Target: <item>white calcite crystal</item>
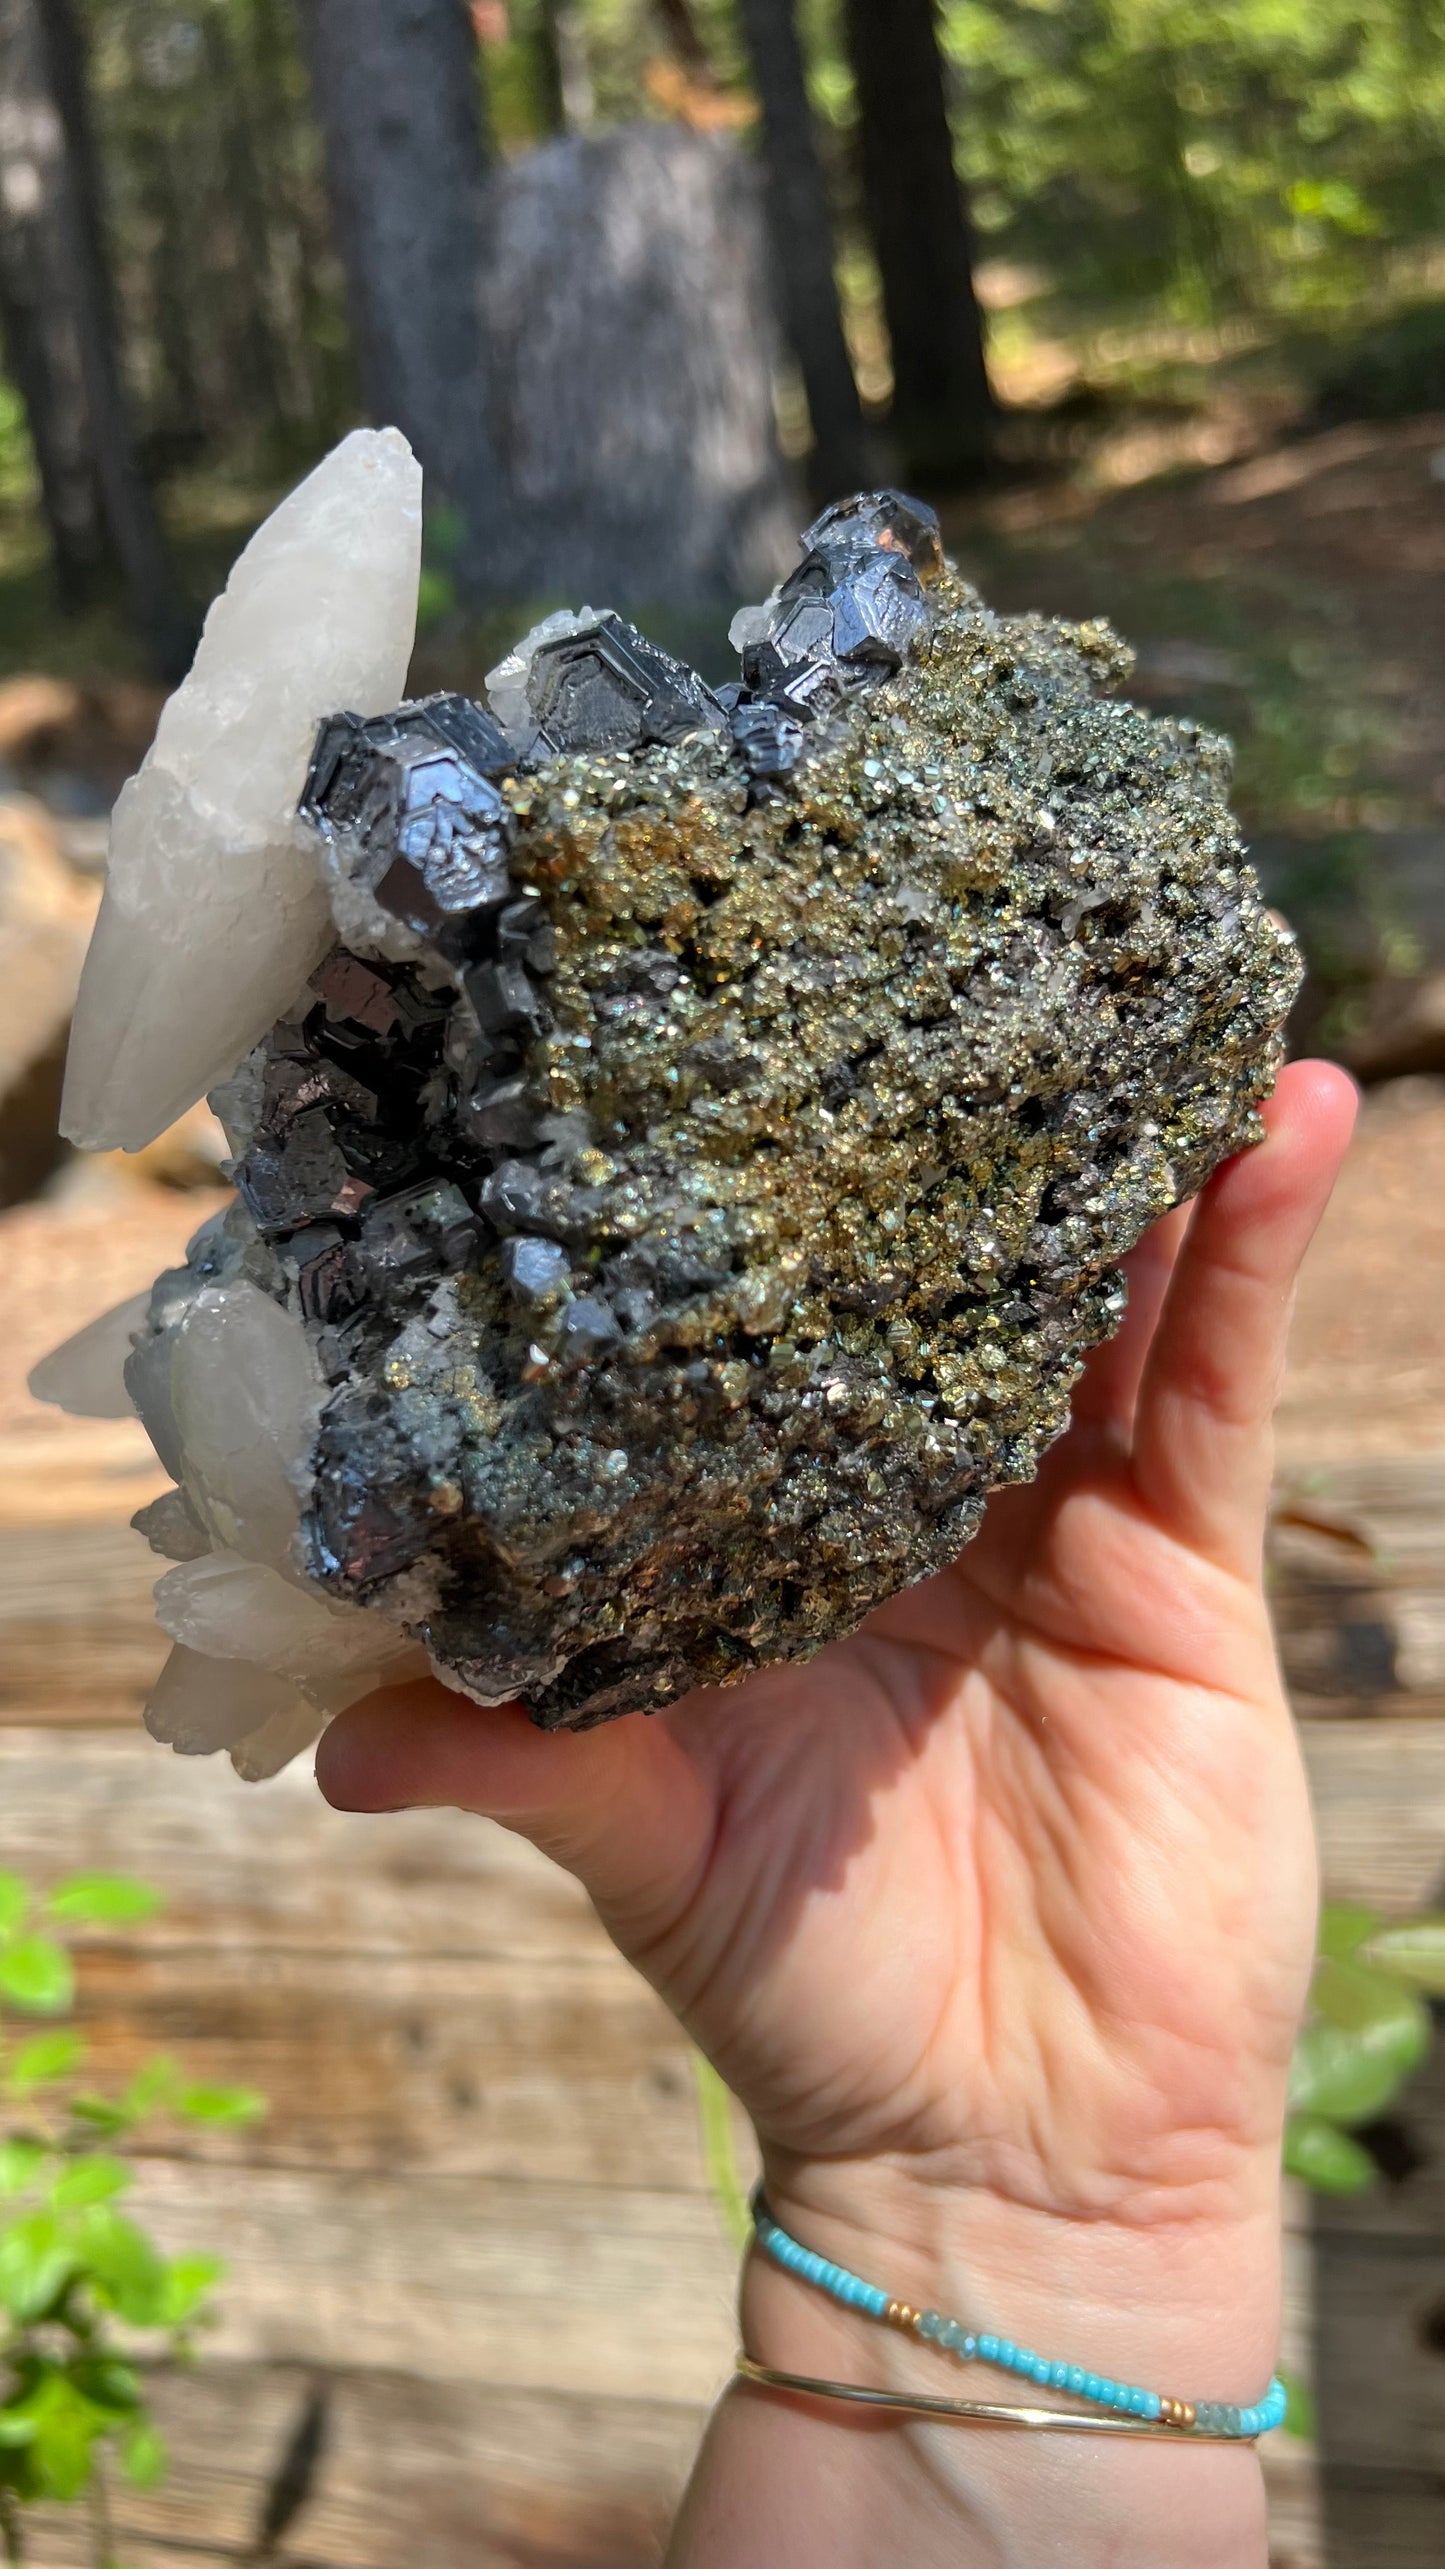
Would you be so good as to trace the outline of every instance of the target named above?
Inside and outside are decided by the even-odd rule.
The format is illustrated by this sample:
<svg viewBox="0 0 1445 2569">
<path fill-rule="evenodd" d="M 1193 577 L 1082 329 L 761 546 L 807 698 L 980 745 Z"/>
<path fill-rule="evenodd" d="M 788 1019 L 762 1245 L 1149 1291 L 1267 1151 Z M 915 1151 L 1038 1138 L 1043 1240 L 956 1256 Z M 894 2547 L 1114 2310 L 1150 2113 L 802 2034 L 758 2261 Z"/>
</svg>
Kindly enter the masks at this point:
<svg viewBox="0 0 1445 2569">
<path fill-rule="evenodd" d="M 131 1416 L 134 1405 L 126 1385 L 125 1368 L 135 1335 L 145 1324 L 151 1297 L 150 1288 L 107 1311 L 51 1351 L 34 1369 L 28 1381 L 33 1397 L 75 1416 L 109 1419 Z"/>
<path fill-rule="evenodd" d="M 275 1717 L 304 1714 L 316 1723 L 320 1718 L 291 1685 L 249 1660 L 208 1658 L 179 1643 L 172 1648 L 147 1707 L 146 1724 L 153 1737 L 184 1755 L 204 1755 L 237 1748 L 267 1728 Z"/>
<path fill-rule="evenodd" d="M 165 707 L 152 751 L 116 805 L 106 894 L 83 976 L 67 1071 L 62 1127 L 82 1148 L 139 1147 L 231 1074 L 299 994 L 336 935 L 315 835 L 295 815 L 319 723 L 340 706 L 371 717 L 402 697 L 414 637 L 420 557 L 421 475 L 403 436 L 391 429 L 350 434 L 276 510 L 248 545 L 209 615 L 191 674 Z M 34 1395 L 83 1416 L 138 1415 L 176 1486 L 139 1513 L 137 1529 L 176 1565 L 158 1584 L 159 1620 L 177 1638 L 146 1714 L 153 1735 L 188 1755 L 225 1750 L 248 1781 L 272 1774 L 311 1744 L 327 1717 L 379 1684 L 426 1674 L 426 1654 L 384 1616 L 327 1600 L 294 1558 L 309 1448 L 325 1387 L 301 1321 L 243 1274 L 233 1226 L 219 1217 L 190 1245 L 212 1281 L 181 1270 L 89 1325 L 44 1359 L 31 1378 Z"/>
<path fill-rule="evenodd" d="M 333 1714 L 381 1684 L 426 1674 L 426 1654 L 377 1613 L 331 1602 L 316 1589 L 293 1583 L 271 1568 L 220 1552 L 169 1570 L 155 1588 L 157 1615 L 163 1629 L 193 1652 L 210 1658 L 251 1661 L 292 1686 L 323 1714 Z"/>
<path fill-rule="evenodd" d="M 401 698 L 414 637 L 421 540 L 421 472 L 398 430 L 355 430 L 286 498 L 250 541 L 208 617 L 192 671 L 165 707 L 153 747 L 115 806 L 107 887 L 75 1008 L 61 1128 L 80 1148 L 140 1148 L 225 1077 L 296 998 L 335 934 L 311 835 L 295 819 L 319 720 L 340 706 L 375 715 Z"/>
<path fill-rule="evenodd" d="M 301 1322 L 247 1281 L 204 1289 L 191 1304 L 174 1338 L 169 1389 L 185 1492 L 216 1547 L 278 1569 L 288 1567 L 304 1489 L 303 1468 L 324 1393 L 321 1378 Z"/>
</svg>

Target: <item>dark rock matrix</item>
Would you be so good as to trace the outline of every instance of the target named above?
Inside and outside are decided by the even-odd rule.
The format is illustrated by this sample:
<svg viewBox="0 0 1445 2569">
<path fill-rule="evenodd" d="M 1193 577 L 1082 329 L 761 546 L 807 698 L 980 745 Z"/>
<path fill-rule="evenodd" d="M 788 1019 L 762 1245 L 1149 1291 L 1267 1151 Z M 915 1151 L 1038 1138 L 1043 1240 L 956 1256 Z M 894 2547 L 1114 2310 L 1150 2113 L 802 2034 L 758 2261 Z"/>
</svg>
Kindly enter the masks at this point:
<svg viewBox="0 0 1445 2569">
<path fill-rule="evenodd" d="M 1120 1259 L 1146 1228 L 1256 1135 L 1299 972 L 1291 938 L 1266 912 L 1226 804 L 1228 745 L 1120 700 L 1130 657 L 1106 626 L 996 617 L 943 559 L 931 512 L 886 492 L 828 511 L 779 594 L 740 619 L 742 683 L 716 691 L 613 616 L 553 619 L 496 674 L 491 711 L 450 696 L 324 725 L 301 809 L 318 836 L 341 938 L 294 1021 L 279 1025 L 217 1099 L 233 1138 L 239 1208 L 194 1248 L 191 1283 L 243 1273 L 303 1320 L 327 1385 L 310 1450 L 297 1568 L 335 1598 L 373 1608 L 421 1640 L 446 1678 L 484 1704 L 520 1697 L 543 1726 L 586 1725 L 809 1655 L 958 1553 L 995 1487 L 1028 1479 L 1065 1425 L 1081 1359 L 1121 1318 Z"/>
</svg>

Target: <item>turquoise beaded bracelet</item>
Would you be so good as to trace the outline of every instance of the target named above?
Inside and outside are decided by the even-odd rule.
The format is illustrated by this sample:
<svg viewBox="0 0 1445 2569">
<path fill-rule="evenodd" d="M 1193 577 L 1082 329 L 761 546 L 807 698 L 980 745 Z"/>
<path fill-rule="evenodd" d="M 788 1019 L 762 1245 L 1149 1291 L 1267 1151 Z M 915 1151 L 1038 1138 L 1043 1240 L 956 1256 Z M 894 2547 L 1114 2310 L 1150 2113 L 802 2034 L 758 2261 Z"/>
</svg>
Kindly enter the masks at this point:
<svg viewBox="0 0 1445 2569">
<path fill-rule="evenodd" d="M 1288 2398 L 1283 2384 L 1276 2376 L 1261 2400 L 1250 2405 L 1183 2401 L 1139 2386 L 1123 2384 L 1073 2365 L 1047 2358 L 991 2333 L 972 2330 L 932 2309 L 918 2310 L 799 2243 L 777 2225 L 759 2189 L 751 2204 L 758 2247 L 784 2270 L 822 2290 L 843 2305 L 932 2343 L 965 2363 L 980 2362 L 1043 2387 L 1064 2391 L 1090 2408 L 1206 2439 L 1250 2440 L 1281 2425 Z M 1070 2412 L 1052 2412 L 1060 2424 L 1068 2422 Z"/>
</svg>

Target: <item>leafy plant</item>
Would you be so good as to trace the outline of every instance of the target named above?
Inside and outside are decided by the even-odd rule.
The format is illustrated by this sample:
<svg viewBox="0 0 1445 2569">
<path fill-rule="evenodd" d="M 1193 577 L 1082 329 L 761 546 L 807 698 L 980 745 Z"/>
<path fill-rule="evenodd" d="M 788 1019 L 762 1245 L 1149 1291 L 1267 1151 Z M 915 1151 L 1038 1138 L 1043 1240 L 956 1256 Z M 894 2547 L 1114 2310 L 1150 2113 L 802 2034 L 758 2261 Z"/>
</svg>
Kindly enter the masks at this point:
<svg viewBox="0 0 1445 2569">
<path fill-rule="evenodd" d="M 24 2511 L 37 2501 L 89 2502 L 94 2569 L 114 2569 L 105 2473 L 112 2457 L 135 2486 L 154 2486 L 166 2473 L 166 2452 L 147 2405 L 142 2365 L 188 2358 L 223 2266 L 209 2254 L 168 2257 L 122 2207 L 133 2176 L 124 2154 L 145 2126 L 167 2117 L 195 2123 L 243 2124 L 265 2110 L 254 2091 L 191 2082 L 168 2055 L 154 2056 L 114 2096 L 94 2092 L 84 2081 L 86 2045 L 74 2027 L 54 2025 L 28 2035 L 6 2026 L 0 2049 L 0 2548 L 9 2564 L 24 2563 Z M 151 1888 L 117 1875 L 76 1874 L 40 1900 L 18 1875 L 0 1871 L 0 2010 L 33 2017 L 63 2017 L 74 2003 L 74 1972 L 64 1930 L 139 1924 L 162 1905 Z"/>
<path fill-rule="evenodd" d="M 1368 1907 L 1334 1903 L 1322 1911 L 1309 2014 L 1292 2065 L 1284 2157 L 1287 2170 L 1323 2192 L 1345 2195 L 1361 2192 L 1376 2178 L 1377 2164 L 1356 2133 L 1381 2115 L 1430 2050 L 1432 2031 L 1427 1996 L 1445 1996 L 1445 1912 L 1389 1923 Z"/>
</svg>

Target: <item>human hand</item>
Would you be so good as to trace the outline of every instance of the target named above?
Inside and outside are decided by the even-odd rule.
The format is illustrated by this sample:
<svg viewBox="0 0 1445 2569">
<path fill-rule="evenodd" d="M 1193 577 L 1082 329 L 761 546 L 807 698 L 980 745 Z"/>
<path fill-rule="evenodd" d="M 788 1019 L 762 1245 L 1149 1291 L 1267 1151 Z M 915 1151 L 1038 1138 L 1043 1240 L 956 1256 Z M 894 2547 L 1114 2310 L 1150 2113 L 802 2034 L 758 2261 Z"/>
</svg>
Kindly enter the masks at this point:
<svg viewBox="0 0 1445 2569">
<path fill-rule="evenodd" d="M 1316 1879 L 1305 1781 L 1272 1646 L 1261 1576 L 1271 1432 L 1294 1278 L 1348 1140 L 1354 1095 L 1326 1064 L 1300 1064 L 1282 1074 L 1262 1147 L 1235 1159 L 1133 1253 L 1125 1328 L 1088 1362 L 1071 1429 L 1030 1487 L 1000 1494 L 954 1569 L 898 1597 L 816 1660 L 582 1735 L 543 1736 L 520 1711 L 482 1712 L 437 1686 L 369 1699 L 333 1724 L 317 1756 L 323 1791 L 345 1808 L 461 1803 L 521 1831 L 581 1877 L 616 1943 L 651 1980 L 753 2116 L 778 2219 L 901 2295 L 959 2308 L 1045 2350 L 1188 2396 L 1257 2397 L 1276 2352 L 1278 2163 L 1287 2067 L 1311 1967 Z M 799 2287 L 755 2274 L 748 2312 L 775 2363 L 860 2334 L 840 2313 L 798 2319 Z"/>
</svg>

